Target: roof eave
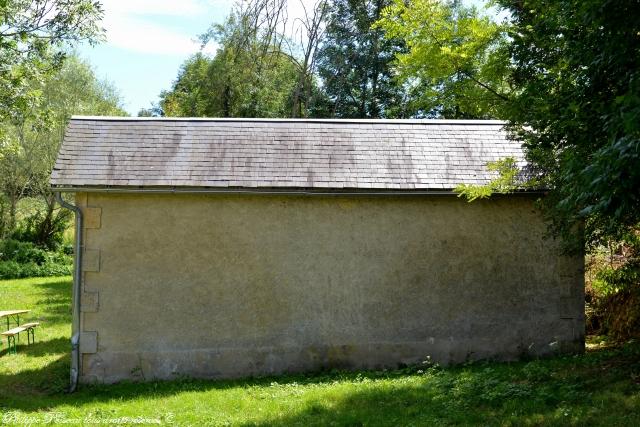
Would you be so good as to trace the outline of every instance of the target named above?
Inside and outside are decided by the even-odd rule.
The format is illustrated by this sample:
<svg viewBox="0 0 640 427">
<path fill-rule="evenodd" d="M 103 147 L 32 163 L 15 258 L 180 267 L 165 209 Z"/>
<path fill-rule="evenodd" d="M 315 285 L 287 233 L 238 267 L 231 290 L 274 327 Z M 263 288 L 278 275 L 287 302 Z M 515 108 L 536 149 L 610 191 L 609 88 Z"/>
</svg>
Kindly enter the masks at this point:
<svg viewBox="0 0 640 427">
<path fill-rule="evenodd" d="M 81 192 L 104 193 L 145 193 L 168 194 L 252 194 L 275 195 L 434 195 L 459 196 L 453 189 L 398 189 L 376 188 L 297 188 L 257 187 L 253 188 L 243 187 L 190 187 L 168 186 L 75 186 L 55 185 L 50 188 L 55 192 Z M 545 194 L 546 190 L 517 190 L 510 195 L 540 195 Z"/>
</svg>

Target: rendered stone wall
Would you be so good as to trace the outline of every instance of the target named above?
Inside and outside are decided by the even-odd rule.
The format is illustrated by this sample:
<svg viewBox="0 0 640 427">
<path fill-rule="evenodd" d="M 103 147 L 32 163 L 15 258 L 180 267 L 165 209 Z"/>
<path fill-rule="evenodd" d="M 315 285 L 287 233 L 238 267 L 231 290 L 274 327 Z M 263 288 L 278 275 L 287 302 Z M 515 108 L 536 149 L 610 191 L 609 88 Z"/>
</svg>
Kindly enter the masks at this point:
<svg viewBox="0 0 640 427">
<path fill-rule="evenodd" d="M 428 357 L 446 364 L 482 358 L 513 359 L 525 354 L 581 351 L 584 347 L 583 258 L 559 256 L 555 242 L 543 239 L 545 227 L 530 197 L 514 196 L 470 203 L 448 196 L 346 197 L 338 196 L 160 195 L 85 193 L 76 196 L 85 213 L 84 291 L 82 301 L 82 382 L 112 382 L 124 379 L 146 379 L 188 376 L 217 378 L 311 370 L 327 367 L 356 369 L 390 367 L 418 362 Z"/>
</svg>

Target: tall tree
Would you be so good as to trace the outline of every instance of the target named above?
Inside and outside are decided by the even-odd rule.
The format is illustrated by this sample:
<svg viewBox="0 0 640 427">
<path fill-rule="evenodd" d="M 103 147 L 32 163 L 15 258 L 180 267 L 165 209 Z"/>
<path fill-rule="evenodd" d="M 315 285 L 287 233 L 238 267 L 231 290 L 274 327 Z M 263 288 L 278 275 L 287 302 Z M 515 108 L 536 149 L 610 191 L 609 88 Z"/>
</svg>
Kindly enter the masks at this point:
<svg viewBox="0 0 640 427">
<path fill-rule="evenodd" d="M 292 37 L 284 40 L 288 45 L 291 58 L 297 67 L 297 78 L 292 100 L 292 117 L 304 117 L 311 114 L 316 116 L 326 114 L 326 110 L 322 110 L 324 98 L 316 83 L 317 59 L 319 47 L 324 39 L 325 25 L 325 19 L 329 9 L 328 0 L 318 0 L 311 7 L 307 8 L 303 0 L 298 0 L 304 12 L 303 16 L 297 19 L 294 23 Z"/>
<path fill-rule="evenodd" d="M 397 0 L 379 24 L 390 37 L 400 37 L 407 41 L 409 52 L 398 56 L 398 65 L 407 79 L 432 82 L 433 93 L 426 92 L 446 113 L 447 93 L 453 94 L 451 105 L 464 116 L 496 117 L 508 120 L 508 128 L 513 136 L 523 142 L 526 156 L 536 172 L 536 183 L 551 190 L 541 203 L 554 235 L 562 236 L 568 250 L 592 249 L 625 238 L 640 226 L 640 37 L 640 1 L 590 0 L 500 0 L 495 2 L 506 11 L 506 22 L 498 24 L 455 2 L 446 3 L 433 0 L 413 0 L 408 3 Z M 501 188 L 509 188 L 502 179 L 513 172 L 508 161 L 494 167 L 507 173 L 498 182 Z"/>
<path fill-rule="evenodd" d="M 51 239 L 56 231 L 63 229 L 67 214 L 66 210 L 58 210 L 52 193 L 49 188 L 49 178 L 68 120 L 72 114 L 107 115 L 125 115 L 120 97 L 114 87 L 107 82 L 98 80 L 89 64 L 73 55 L 64 60 L 62 68 L 42 82 L 31 82 L 31 90 L 36 90 L 41 93 L 38 108 L 47 112 L 45 119 L 34 119 L 35 113 L 27 113 L 22 120 L 15 120 L 4 124 L 5 134 L 5 142 L 0 148 L 0 192 L 9 205 L 4 220 L 0 218 L 5 234 L 14 230 L 16 226 L 16 207 L 19 200 L 26 197 L 36 198 L 41 201 L 40 208 L 31 213 L 31 221 L 25 225 L 24 233 L 29 234 L 29 239 L 41 245 L 52 244 Z"/>
<path fill-rule="evenodd" d="M 383 18 L 375 25 L 385 30 L 386 37 L 403 40 L 408 47 L 406 51 L 397 53 L 394 65 L 398 70 L 400 80 L 410 88 L 411 94 L 410 101 L 412 109 L 425 116 L 451 118 L 494 118 L 499 117 L 511 91 L 508 80 L 509 70 L 508 40 L 505 24 L 498 23 L 488 14 L 483 14 L 474 6 L 465 6 L 461 1 L 421 0 L 396 0 L 384 11 Z"/>
<path fill-rule="evenodd" d="M 332 104 L 331 115 L 337 117 L 377 118 L 382 117 L 403 117 L 409 114 L 405 109 L 405 89 L 395 81 L 391 64 L 397 54 L 403 51 L 404 43 L 396 38 L 385 38 L 382 28 L 372 28 L 372 24 L 380 19 L 384 8 L 390 5 L 390 0 L 333 0 L 330 5 L 325 38 L 318 55 L 318 67 L 324 90 Z"/>
<path fill-rule="evenodd" d="M 103 31 L 98 25 L 103 13 L 100 3 L 92 0 L 0 0 L 0 188 L 0 237 L 4 236 L 15 227 L 16 203 L 32 182 L 30 163 L 38 159 L 26 157 L 21 129 L 27 121 L 35 128 L 42 130 L 48 125 L 46 119 L 49 112 L 40 102 L 42 87 L 47 78 L 62 66 L 69 45 L 81 41 L 96 42 L 101 38 Z"/>
<path fill-rule="evenodd" d="M 42 80 L 49 73 L 61 66 L 67 48 L 70 43 L 86 40 L 93 43 L 100 38 L 102 31 L 98 24 L 103 14 L 100 3 L 90 0 L 1 0 L 0 5 L 0 120 L 17 119 L 27 111 L 40 111 L 33 108 L 37 103 L 39 92 L 34 87 L 33 82 Z"/>
<path fill-rule="evenodd" d="M 184 64 L 171 90 L 161 93 L 161 107 L 166 115 L 180 115 L 226 117 L 288 117 L 292 110 L 292 96 L 297 78 L 296 64 L 284 50 L 284 37 L 282 33 L 286 25 L 285 0 L 254 0 L 247 3 L 238 3 L 231 14 L 223 24 L 213 26 L 201 39 L 204 44 L 214 40 L 220 45 L 212 59 L 198 53 Z"/>
<path fill-rule="evenodd" d="M 198 53 L 185 61 L 181 66 L 177 77 L 170 91 L 162 91 L 160 95 L 160 104 L 163 114 L 171 116 L 194 117 L 212 115 L 220 115 L 211 110 L 211 105 L 216 94 L 210 92 L 208 77 L 208 70 L 211 65 L 211 60 L 201 53 Z"/>
<path fill-rule="evenodd" d="M 590 0 L 499 0 L 500 4 L 508 10 L 512 26 L 509 35 L 512 40 L 510 51 L 513 68 L 512 82 L 517 89 L 506 115 L 511 132 L 523 141 L 528 158 L 539 170 L 551 192 L 542 202 L 554 232 L 561 235 L 576 248 L 582 248 L 583 230 L 587 249 L 621 238 L 640 224 L 640 1 Z"/>
</svg>

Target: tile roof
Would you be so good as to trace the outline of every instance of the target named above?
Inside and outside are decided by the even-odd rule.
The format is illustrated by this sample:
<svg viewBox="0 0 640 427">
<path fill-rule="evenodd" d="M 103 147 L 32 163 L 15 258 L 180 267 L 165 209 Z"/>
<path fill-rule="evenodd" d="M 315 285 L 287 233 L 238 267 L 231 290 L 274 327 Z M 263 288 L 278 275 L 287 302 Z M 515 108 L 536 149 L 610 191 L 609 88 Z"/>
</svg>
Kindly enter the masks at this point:
<svg viewBox="0 0 640 427">
<path fill-rule="evenodd" d="M 406 120 L 199 119 L 88 117 L 76 116 L 70 120 L 51 178 L 52 186 L 67 189 L 82 187 L 201 187 L 227 189 L 317 189 L 450 190 L 459 184 L 484 184 L 494 176 L 485 169 L 487 162 L 510 156 L 515 157 L 524 166 L 520 143 L 508 140 L 501 121 Z"/>
</svg>

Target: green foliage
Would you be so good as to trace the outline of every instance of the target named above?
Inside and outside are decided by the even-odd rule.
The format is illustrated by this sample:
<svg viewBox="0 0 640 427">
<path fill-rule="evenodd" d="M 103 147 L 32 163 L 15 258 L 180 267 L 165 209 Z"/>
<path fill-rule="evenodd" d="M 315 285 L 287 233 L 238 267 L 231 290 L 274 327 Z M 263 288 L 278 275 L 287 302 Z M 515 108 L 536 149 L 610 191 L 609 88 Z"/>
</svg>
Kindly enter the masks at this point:
<svg viewBox="0 0 640 427">
<path fill-rule="evenodd" d="M 617 293 L 621 291 L 640 284 L 640 261 L 636 260 L 635 261 L 626 263 L 622 266 L 617 268 L 610 266 L 604 266 L 601 270 L 597 271 L 595 279 L 592 283 L 593 288 L 601 295 L 606 296 Z"/>
<path fill-rule="evenodd" d="M 391 37 L 385 37 L 381 28 L 372 28 L 372 24 L 380 19 L 383 9 L 390 4 L 390 0 L 369 0 L 358 2 L 347 0 L 333 0 L 330 4 L 325 37 L 318 54 L 318 72 L 322 82 L 322 88 L 329 101 L 327 114 L 333 117 L 348 118 L 385 118 L 406 117 L 412 115 L 412 111 L 407 110 L 406 92 L 403 86 L 396 81 L 391 65 L 395 56 L 405 48 L 402 39 Z"/>
<path fill-rule="evenodd" d="M 95 114 L 124 115 L 119 96 L 110 84 L 99 81 L 87 63 L 72 55 L 64 63 L 62 67 L 42 81 L 29 81 L 33 88 L 39 92 L 37 108 L 40 112 L 24 110 L 22 118 L 0 124 L 3 130 L 3 138 L 0 142 L 0 278 L 14 278 L 71 274 L 72 259 L 62 246 L 64 233 L 72 216 L 69 211 L 58 207 L 49 188 L 49 178 L 69 117 L 73 114 Z"/>
<path fill-rule="evenodd" d="M 100 39 L 103 30 L 97 25 L 103 14 L 100 3 L 90 0 L 1 0 L 0 5 L 0 79 L 0 121 L 9 120 L 22 121 L 27 114 L 40 112 L 37 108 L 42 90 L 33 82 L 41 82 L 61 65 L 64 59 L 66 47 L 74 42 L 85 41 L 94 42 Z"/>
<path fill-rule="evenodd" d="M 246 9 L 238 5 L 223 24 L 215 25 L 201 37 L 203 44 L 215 39 L 219 46 L 215 55 L 210 58 L 201 53 L 194 55 L 183 64 L 171 90 L 162 92 L 160 104 L 163 114 L 168 116 L 249 117 L 289 117 L 292 113 L 294 93 L 298 76 L 296 61 L 283 50 L 283 37 L 276 32 L 276 27 L 279 23 L 281 10 L 263 9 L 274 6 L 269 2 L 249 2 Z M 260 22 L 267 22 L 266 26 L 259 26 Z"/>
<path fill-rule="evenodd" d="M 563 0 L 552 2 L 544 0 L 500 0 L 493 3 L 504 10 L 505 22 L 499 23 L 458 1 L 414 0 L 408 2 L 397 0 L 386 10 L 377 26 L 385 29 L 387 37 L 404 39 L 408 51 L 397 55 L 397 65 L 403 81 L 423 95 L 422 108 L 427 115 L 450 117 L 494 117 L 507 120 L 510 134 L 523 143 L 527 159 L 537 174 L 537 187 L 550 190 L 540 205 L 550 226 L 551 235 L 560 236 L 568 252 L 593 251 L 610 241 L 616 241 L 640 225 L 640 70 L 640 1 Z M 483 188 L 458 188 L 472 198 L 486 197 L 491 191 L 509 190 L 508 182 L 500 179 Z"/>
<path fill-rule="evenodd" d="M 162 91 L 160 105 L 163 114 L 168 116 L 197 117 L 210 115 L 212 118 L 220 115 L 214 113 L 209 105 L 212 101 L 211 98 L 217 95 L 212 93 L 208 90 L 209 83 L 207 70 L 211 64 L 211 60 L 202 54 L 197 54 L 186 60 L 182 65 L 170 91 Z"/>
<path fill-rule="evenodd" d="M 28 263 L 32 262 L 38 264 L 43 264 L 46 260 L 46 252 L 42 249 L 38 248 L 30 242 L 22 242 L 11 239 L 0 241 L 0 260 L 9 261 L 14 261 L 20 263 Z"/>
<path fill-rule="evenodd" d="M 6 195 L 0 192 L 0 236 L 3 236 L 9 233 L 9 219 L 10 203 Z"/>
<path fill-rule="evenodd" d="M 634 337 L 640 337 L 640 231 L 636 230 L 627 234 L 619 241 L 610 243 L 607 248 L 602 247 L 590 254 L 587 258 L 585 279 L 586 285 L 586 298 L 587 330 L 591 333 L 608 335 L 611 339 L 624 340 Z"/>
<path fill-rule="evenodd" d="M 68 210 L 60 210 L 55 214 L 47 215 L 47 210 L 36 208 L 25 218 L 18 222 L 16 229 L 10 234 L 10 238 L 25 242 L 30 242 L 44 248 L 51 250 L 57 250 L 63 242 L 63 235 L 67 228 L 72 217 L 72 213 Z"/>
<path fill-rule="evenodd" d="M 34 277 L 43 277 L 62 276 L 72 274 L 73 268 L 73 264 L 66 264 L 51 262 L 46 262 L 42 264 L 30 263 L 23 264 L 13 261 L 0 261 L 0 279 L 4 280 Z"/>
<path fill-rule="evenodd" d="M 504 194 L 528 188 L 535 188 L 536 184 L 533 179 L 523 180 L 521 176 L 522 172 L 517 163 L 516 159 L 512 157 L 508 157 L 500 160 L 487 163 L 487 169 L 491 172 L 495 172 L 498 176 L 485 185 L 460 184 L 453 190 L 458 193 L 458 197 L 463 197 L 470 202 L 479 199 L 487 198 L 494 194 Z"/>
<path fill-rule="evenodd" d="M 90 65 L 72 54 L 65 61 L 61 68 L 46 78 L 44 82 L 32 81 L 32 85 L 40 94 L 36 112 L 26 112 L 21 120 L 0 123 L 4 136 L 0 141 L 0 232 L 0 238 L 13 234 L 44 247 L 55 248 L 60 241 L 60 236 L 70 218 L 69 211 L 58 208 L 49 187 L 49 179 L 68 120 L 72 114 L 111 115 L 124 115 L 119 95 L 112 85 L 98 80 Z M 31 205 L 32 210 L 20 224 L 17 212 L 19 202 L 28 198 L 41 201 Z"/>
<path fill-rule="evenodd" d="M 607 248 L 601 248 L 592 255 L 593 261 L 590 266 L 590 272 L 592 276 L 590 281 L 590 285 L 599 297 L 603 297 L 633 288 L 640 290 L 640 230 L 634 230 L 623 235 L 619 241 L 610 243 Z"/>
<path fill-rule="evenodd" d="M 609 241 L 615 241 L 640 223 L 640 37 L 640 1 L 564 0 L 552 2 L 541 0 L 499 0 L 499 4 L 509 11 L 511 24 L 509 33 L 512 68 L 511 82 L 517 89 L 504 116 L 508 120 L 511 133 L 524 142 L 527 158 L 543 173 L 544 185 L 552 191 L 542 202 L 554 233 L 563 236 L 569 250 L 593 250 Z"/>
<path fill-rule="evenodd" d="M 23 242 L 11 239 L 0 240 L 0 279 L 9 279 L 30 277 L 58 276 L 71 274 L 73 264 L 72 257 L 62 252 L 47 251 L 40 248 L 29 242 Z"/>
<path fill-rule="evenodd" d="M 634 338 L 640 338 L 640 289 L 638 285 L 638 265 L 632 268 L 615 268 L 607 267 L 603 270 L 598 270 L 596 274 L 597 278 L 589 283 L 587 290 L 587 304 L 586 308 L 587 322 L 587 331 L 592 334 L 606 335 L 609 340 L 621 342 Z M 633 277 L 634 282 L 629 282 L 629 277 Z"/>
<path fill-rule="evenodd" d="M 397 52 L 395 64 L 400 73 L 400 80 L 410 88 L 412 108 L 425 116 L 451 118 L 499 118 L 511 91 L 507 78 L 509 72 L 508 39 L 506 35 L 506 25 L 498 23 L 488 15 L 482 13 L 474 6 L 465 6 L 459 1 L 417 0 L 395 0 L 385 9 L 375 28 L 384 28 L 387 39 L 400 39 L 407 45 L 406 52 Z"/>
</svg>

